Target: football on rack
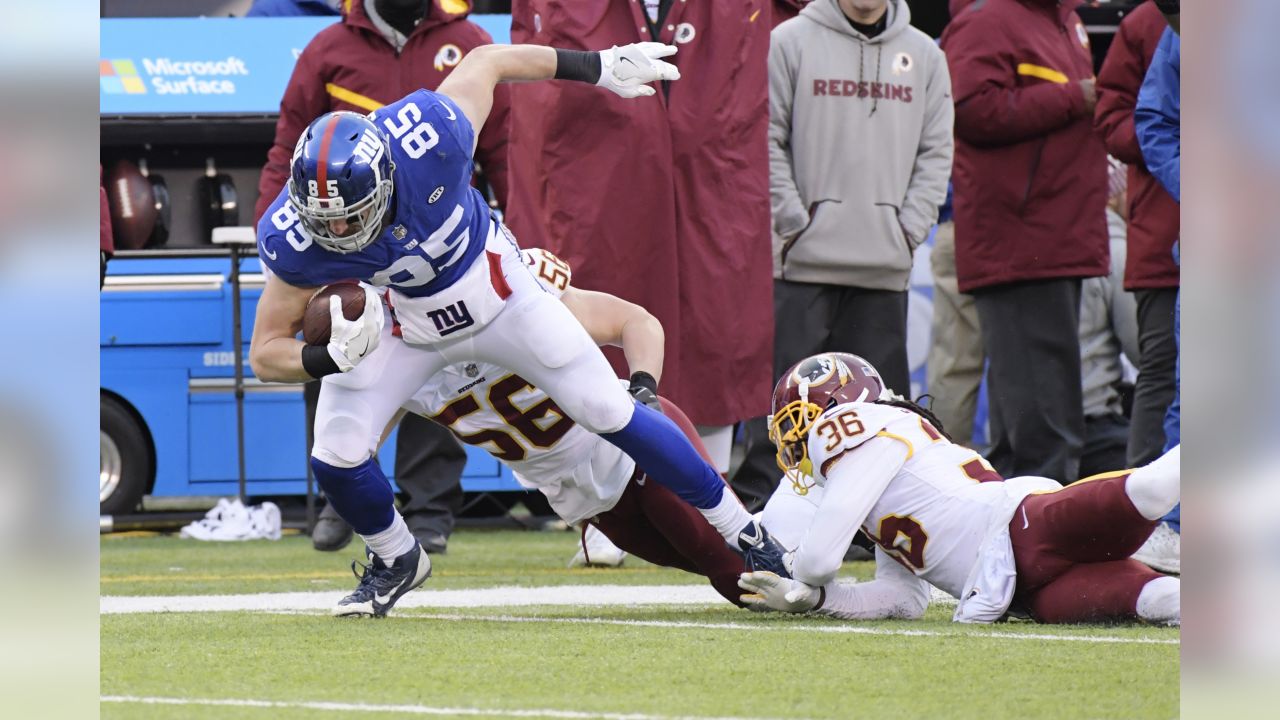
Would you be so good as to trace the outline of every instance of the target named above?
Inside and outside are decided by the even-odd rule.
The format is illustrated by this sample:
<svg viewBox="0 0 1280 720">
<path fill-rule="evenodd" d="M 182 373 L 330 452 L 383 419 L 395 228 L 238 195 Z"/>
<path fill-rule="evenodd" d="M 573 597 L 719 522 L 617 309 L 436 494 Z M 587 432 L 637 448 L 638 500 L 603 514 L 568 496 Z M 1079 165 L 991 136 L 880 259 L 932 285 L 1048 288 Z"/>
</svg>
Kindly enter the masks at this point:
<svg viewBox="0 0 1280 720">
<path fill-rule="evenodd" d="M 358 283 L 347 281 L 328 285 L 322 288 L 313 295 L 306 308 L 303 320 L 303 339 L 308 345 L 319 346 L 328 345 L 331 332 L 331 319 L 329 305 L 329 298 L 335 295 L 340 298 L 343 315 L 348 321 L 354 321 L 360 318 L 365 309 L 365 294 L 363 289 Z"/>
</svg>

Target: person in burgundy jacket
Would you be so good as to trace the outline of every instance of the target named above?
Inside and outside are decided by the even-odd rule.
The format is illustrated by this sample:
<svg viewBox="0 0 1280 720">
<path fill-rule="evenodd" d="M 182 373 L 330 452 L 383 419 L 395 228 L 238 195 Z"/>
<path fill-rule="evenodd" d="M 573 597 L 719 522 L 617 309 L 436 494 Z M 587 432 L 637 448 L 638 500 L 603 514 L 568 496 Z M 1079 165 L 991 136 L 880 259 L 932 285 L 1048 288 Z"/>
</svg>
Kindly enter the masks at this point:
<svg viewBox="0 0 1280 720">
<path fill-rule="evenodd" d="M 1088 35 L 1075 10 L 1081 0 L 986 0 L 969 4 L 953 18 L 941 40 L 951 71 L 956 109 L 954 187 L 957 280 L 960 291 L 974 294 L 988 356 L 992 463 L 1003 476 L 1038 475 L 1068 483 L 1077 479 L 1084 432 L 1080 354 L 1078 335 L 1081 279 L 1109 273 L 1108 235 L 1105 212 L 1107 190 L 1106 153 L 1092 126 L 1095 92 Z"/>
<path fill-rule="evenodd" d="M 667 83 L 654 97 L 629 102 L 599 98 L 591 88 L 569 83 L 532 83 L 513 86 L 508 223 L 523 246 L 547 248 L 571 264 L 582 287 L 608 292 L 644 307 L 662 322 L 668 341 L 662 393 L 688 412 L 721 471 L 727 470 L 733 423 L 768 413 L 772 383 L 773 302 L 767 131 L 769 123 L 767 65 L 772 0 L 732 2 L 553 2 L 549 0 L 514 0 L 511 41 L 584 49 L 656 40 L 679 48 L 670 61 L 688 71 L 679 83 Z"/>
<path fill-rule="evenodd" d="M 772 26 L 776 28 L 778 24 L 782 22 L 798 15 L 799 13 L 811 0 L 773 0 L 772 17 Z"/>
<path fill-rule="evenodd" d="M 1134 114 L 1139 90 L 1167 23 L 1155 3 L 1146 1 L 1123 20 L 1098 77 L 1098 103 L 1094 122 L 1110 154 L 1129 165 L 1128 192 L 1128 257 L 1124 288 L 1135 293 L 1137 299 L 1140 355 L 1127 457 L 1128 467 L 1144 466 L 1162 454 L 1165 443 L 1163 419 L 1176 390 L 1175 371 L 1177 349 L 1174 339 L 1174 307 L 1179 286 L 1179 269 L 1173 259 L 1173 247 L 1180 233 L 1179 206 L 1147 169 L 1134 126 Z"/>
<path fill-rule="evenodd" d="M 105 285 L 105 275 L 108 261 L 114 252 L 113 231 L 112 231 L 108 200 L 105 188 L 102 183 L 102 168 L 100 164 L 100 258 L 101 262 L 100 289 Z"/>
<path fill-rule="evenodd" d="M 275 139 L 260 178 L 254 217 L 255 224 L 286 183 L 296 140 L 310 122 L 327 111 L 347 110 L 365 114 L 420 88 L 435 89 L 469 50 L 492 42 L 487 32 L 466 19 L 471 9 L 467 0 L 346 0 L 342 21 L 319 32 L 302 52 L 282 99 Z M 429 554 L 443 553 L 464 498 L 460 478 L 466 461 L 465 452 L 445 427 L 411 414 L 400 424 L 396 452 L 396 482 L 406 497 L 401 509 L 407 525 Z M 500 206 L 506 199 L 506 129 L 509 98 L 503 85 L 494 93 L 494 107 L 479 138 L 475 156 Z M 339 550 L 352 539 L 351 527 L 326 506 L 312 534 L 313 545 L 320 550 Z M 307 384 L 308 427 L 313 422 L 319 382 Z"/>
</svg>

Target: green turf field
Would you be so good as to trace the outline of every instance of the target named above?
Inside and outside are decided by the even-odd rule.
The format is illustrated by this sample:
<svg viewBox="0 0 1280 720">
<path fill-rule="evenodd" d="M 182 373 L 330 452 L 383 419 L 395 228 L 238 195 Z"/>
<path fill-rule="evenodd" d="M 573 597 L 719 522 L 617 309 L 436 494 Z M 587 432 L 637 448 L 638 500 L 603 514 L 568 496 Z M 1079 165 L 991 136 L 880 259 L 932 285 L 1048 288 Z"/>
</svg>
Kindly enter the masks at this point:
<svg viewBox="0 0 1280 720">
<path fill-rule="evenodd" d="M 513 603 L 407 608 L 384 620 L 338 620 L 315 610 L 292 612 L 136 612 L 101 615 L 102 718 L 520 717 L 661 719 L 678 717 L 1107 718 L 1175 717 L 1179 710 L 1179 631 L 1140 626 L 1054 627 L 1015 622 L 983 628 L 949 623 L 951 608 L 935 604 L 922 622 L 854 623 L 742 611 L 722 603 L 653 605 L 653 593 L 674 585 L 703 585 L 696 577 L 629 559 L 622 570 L 567 570 L 576 535 L 568 533 L 463 530 L 455 534 L 422 592 L 488 589 Z M 259 593 L 320 593 L 336 601 L 356 583 L 347 568 L 358 543 L 337 554 L 315 553 L 304 536 L 288 536 L 281 541 L 223 545 L 160 537 L 107 537 L 101 541 L 101 591 L 104 596 L 196 596 Z M 592 601 L 593 585 L 622 585 L 640 604 L 519 605 L 523 587 L 562 586 L 560 594 Z M 845 565 L 849 577 L 870 577 L 870 562 Z"/>
</svg>

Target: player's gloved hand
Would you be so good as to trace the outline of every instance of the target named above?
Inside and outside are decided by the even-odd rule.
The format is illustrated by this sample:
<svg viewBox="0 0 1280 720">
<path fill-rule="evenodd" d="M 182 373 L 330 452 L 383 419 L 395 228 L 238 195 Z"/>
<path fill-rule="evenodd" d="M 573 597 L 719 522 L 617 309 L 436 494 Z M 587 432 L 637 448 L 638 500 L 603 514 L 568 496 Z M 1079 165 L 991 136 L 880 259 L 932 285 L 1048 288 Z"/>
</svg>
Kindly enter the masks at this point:
<svg viewBox="0 0 1280 720">
<path fill-rule="evenodd" d="M 636 401 L 662 414 L 662 409 L 657 393 L 657 381 L 652 375 L 644 371 L 637 371 L 631 375 L 628 391 Z"/>
<path fill-rule="evenodd" d="M 350 321 L 345 318 L 342 311 L 341 299 L 336 295 L 329 296 L 329 306 L 331 318 L 331 329 L 330 340 L 327 348 L 331 356 L 342 372 L 348 372 L 365 357 L 376 349 L 379 343 L 384 323 L 384 316 L 381 298 L 370 286 L 362 285 L 365 295 L 364 311 L 358 320 Z"/>
<path fill-rule="evenodd" d="M 659 59 L 676 54 L 676 46 L 655 42 L 642 42 L 600 51 L 601 61 L 601 73 L 597 84 L 625 98 L 654 95 L 656 91 L 649 83 L 660 80 L 679 80 L 680 74 L 678 67 Z"/>
<path fill-rule="evenodd" d="M 779 577 L 775 573 L 764 571 L 741 573 L 738 586 L 749 593 L 741 595 L 741 600 L 750 608 L 756 610 L 774 610 L 791 613 L 804 613 L 821 606 L 824 595 L 822 588 L 814 587 L 792 579 Z"/>
</svg>

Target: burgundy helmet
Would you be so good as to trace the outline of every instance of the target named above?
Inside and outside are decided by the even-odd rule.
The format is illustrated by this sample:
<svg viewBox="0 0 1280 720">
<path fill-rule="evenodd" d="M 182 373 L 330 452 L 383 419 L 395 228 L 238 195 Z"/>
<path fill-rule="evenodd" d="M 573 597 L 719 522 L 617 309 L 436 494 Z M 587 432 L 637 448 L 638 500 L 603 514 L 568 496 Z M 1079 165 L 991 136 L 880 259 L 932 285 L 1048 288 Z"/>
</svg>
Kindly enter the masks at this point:
<svg viewBox="0 0 1280 720">
<path fill-rule="evenodd" d="M 775 386 L 772 401 L 772 416 L 769 429 L 770 437 L 777 447 L 777 462 L 799 494 L 805 494 L 813 484 L 811 463 L 807 454 L 807 437 L 813 422 L 830 407 L 852 402 L 868 402 L 892 396 L 876 369 L 863 358 L 851 354 L 834 352 L 811 356 L 801 361 L 788 370 Z"/>
</svg>

